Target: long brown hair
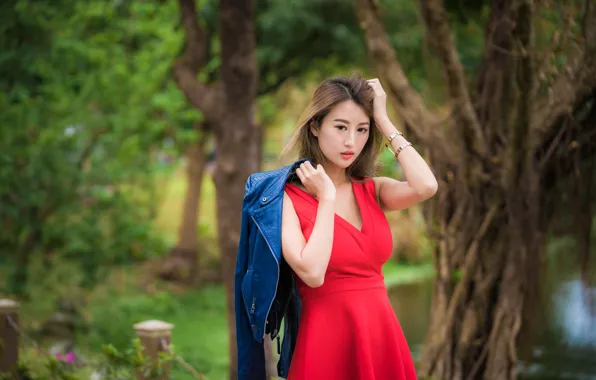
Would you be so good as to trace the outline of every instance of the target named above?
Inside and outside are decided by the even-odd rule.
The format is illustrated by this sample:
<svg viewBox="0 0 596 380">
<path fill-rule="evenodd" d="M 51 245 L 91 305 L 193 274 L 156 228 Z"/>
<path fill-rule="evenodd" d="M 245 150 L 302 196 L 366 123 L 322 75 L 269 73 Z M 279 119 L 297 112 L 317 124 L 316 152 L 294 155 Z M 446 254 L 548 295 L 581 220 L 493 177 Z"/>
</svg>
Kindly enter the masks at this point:
<svg viewBox="0 0 596 380">
<path fill-rule="evenodd" d="M 355 161 L 345 170 L 348 178 L 361 178 L 373 176 L 376 170 L 377 159 L 381 146 L 383 135 L 376 126 L 373 116 L 373 106 L 374 92 L 367 82 L 357 72 L 347 77 L 335 77 L 327 79 L 321 83 L 315 91 L 312 100 L 300 117 L 295 133 L 289 143 L 282 152 L 282 155 L 298 147 L 299 159 L 308 158 L 316 165 L 324 162 L 324 156 L 318 144 L 318 140 L 312 133 L 310 127 L 320 128 L 322 120 L 336 105 L 344 101 L 350 100 L 361 106 L 370 119 L 370 132 L 369 137 L 362 151 Z"/>
</svg>

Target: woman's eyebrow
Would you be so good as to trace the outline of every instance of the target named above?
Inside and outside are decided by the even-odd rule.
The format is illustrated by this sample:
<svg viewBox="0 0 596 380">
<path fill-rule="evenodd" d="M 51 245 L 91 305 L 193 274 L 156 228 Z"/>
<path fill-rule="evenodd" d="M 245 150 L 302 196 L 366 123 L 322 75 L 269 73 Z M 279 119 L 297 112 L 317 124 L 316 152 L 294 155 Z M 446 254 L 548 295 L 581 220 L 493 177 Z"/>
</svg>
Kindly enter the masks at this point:
<svg viewBox="0 0 596 380">
<path fill-rule="evenodd" d="M 342 122 L 348 124 L 350 124 L 349 121 L 342 119 L 335 119 L 332 121 L 337 121 Z M 362 122 L 357 125 L 369 125 L 369 122 Z"/>
</svg>

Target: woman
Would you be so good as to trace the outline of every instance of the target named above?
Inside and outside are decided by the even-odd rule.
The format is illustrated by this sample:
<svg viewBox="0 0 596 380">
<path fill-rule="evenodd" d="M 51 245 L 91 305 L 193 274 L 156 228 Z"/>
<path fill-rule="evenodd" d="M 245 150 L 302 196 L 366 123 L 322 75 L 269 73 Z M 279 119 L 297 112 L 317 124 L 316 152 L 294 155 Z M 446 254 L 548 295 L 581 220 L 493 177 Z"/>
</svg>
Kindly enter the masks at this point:
<svg viewBox="0 0 596 380">
<path fill-rule="evenodd" d="M 358 76 L 331 78 L 320 85 L 300 122 L 291 147 L 299 147 L 300 157 L 308 159 L 295 170 L 296 177 L 285 186 L 281 224 L 282 254 L 297 279 L 302 305 L 297 339 L 289 371 L 288 380 L 317 380 L 340 379 L 379 380 L 416 379 L 415 369 L 405 338 L 388 299 L 381 270 L 392 251 L 391 230 L 383 212 L 405 209 L 431 197 L 437 192 L 437 182 L 428 165 L 391 122 L 386 112 L 386 95 L 377 79 L 365 80 Z M 384 136 L 405 173 L 406 181 L 401 182 L 391 178 L 373 176 L 375 163 Z"/>
</svg>

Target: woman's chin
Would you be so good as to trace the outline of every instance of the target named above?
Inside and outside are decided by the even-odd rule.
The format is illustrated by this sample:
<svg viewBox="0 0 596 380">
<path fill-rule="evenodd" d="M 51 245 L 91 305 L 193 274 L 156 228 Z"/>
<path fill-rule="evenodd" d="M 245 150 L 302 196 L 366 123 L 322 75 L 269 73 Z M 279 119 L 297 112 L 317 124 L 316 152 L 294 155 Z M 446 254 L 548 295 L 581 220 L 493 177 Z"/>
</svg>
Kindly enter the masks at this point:
<svg viewBox="0 0 596 380">
<path fill-rule="evenodd" d="M 337 167 L 342 169 L 346 169 L 355 161 L 351 159 L 349 160 L 343 160 L 339 161 L 339 160 L 332 163 Z"/>
</svg>

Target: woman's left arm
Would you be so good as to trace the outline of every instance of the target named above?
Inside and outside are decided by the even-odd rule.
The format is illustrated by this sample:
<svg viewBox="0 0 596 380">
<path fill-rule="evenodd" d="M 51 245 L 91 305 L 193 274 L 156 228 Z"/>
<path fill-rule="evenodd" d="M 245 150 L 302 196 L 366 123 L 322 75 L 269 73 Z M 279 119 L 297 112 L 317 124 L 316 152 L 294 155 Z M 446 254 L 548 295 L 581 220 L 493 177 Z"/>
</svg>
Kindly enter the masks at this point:
<svg viewBox="0 0 596 380">
<path fill-rule="evenodd" d="M 374 182 L 380 204 L 383 209 L 389 211 L 404 209 L 430 198 L 437 192 L 438 184 L 436 179 L 430 168 L 412 145 L 406 146 L 408 142 L 398 131 L 388 117 L 386 110 L 386 95 L 377 79 L 367 81 L 375 92 L 374 107 L 374 114 L 375 122 L 386 138 L 392 137 L 390 144 L 404 172 L 406 178 L 405 182 L 385 177 L 375 177 Z"/>
</svg>

